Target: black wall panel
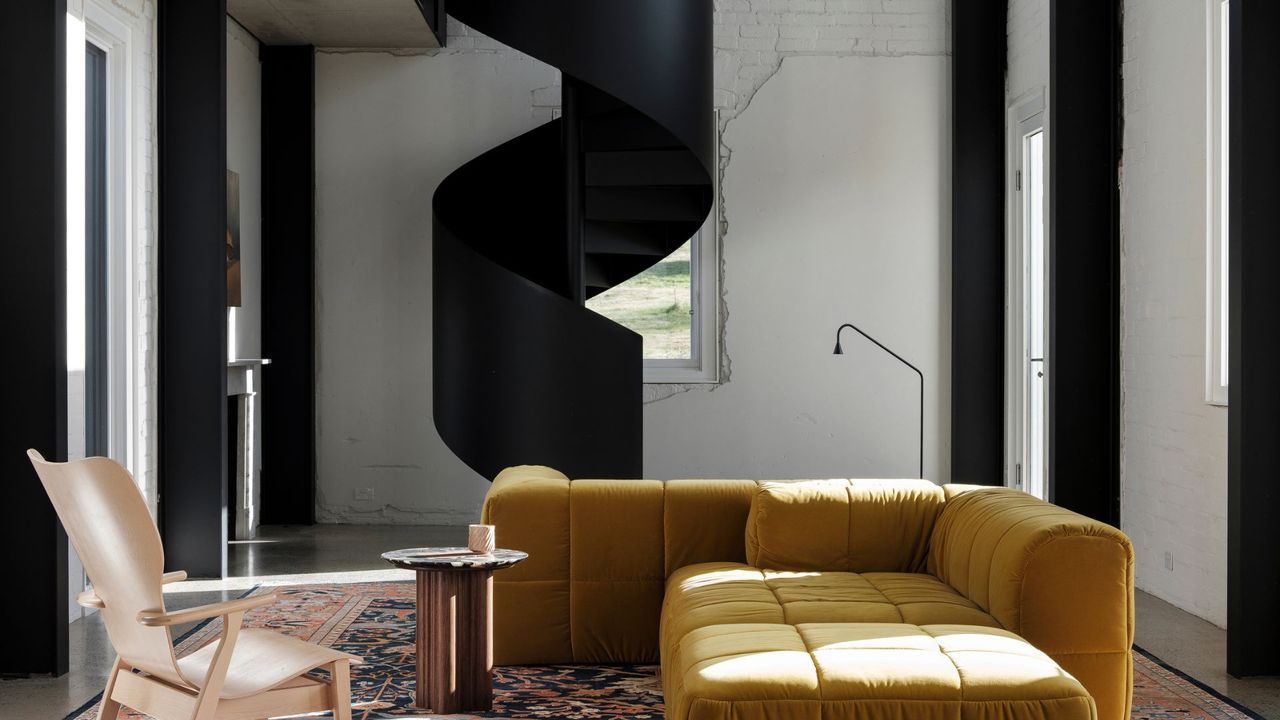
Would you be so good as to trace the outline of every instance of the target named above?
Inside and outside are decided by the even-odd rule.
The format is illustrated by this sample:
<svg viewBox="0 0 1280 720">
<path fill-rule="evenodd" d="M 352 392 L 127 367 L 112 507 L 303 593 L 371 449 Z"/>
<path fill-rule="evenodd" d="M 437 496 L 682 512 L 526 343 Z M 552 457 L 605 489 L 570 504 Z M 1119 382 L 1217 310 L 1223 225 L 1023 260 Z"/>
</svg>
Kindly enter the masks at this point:
<svg viewBox="0 0 1280 720">
<path fill-rule="evenodd" d="M 310 524 L 314 518 L 315 443 L 314 319 L 314 49 L 309 46 L 262 46 L 263 290 L 263 354 L 273 362 L 263 370 L 262 418 L 263 422 L 262 522 L 268 524 Z"/>
<path fill-rule="evenodd" d="M 1119 209 L 1118 164 L 1120 148 L 1120 0 L 1101 0 L 1086 3 L 1052 0 L 1050 18 L 1050 126 L 1049 130 L 1050 296 L 1049 380 L 1050 412 L 1050 489 L 1053 502 L 1104 522 L 1119 525 Z"/>
<path fill-rule="evenodd" d="M 158 439 L 161 526 L 168 569 L 184 569 L 193 577 L 223 577 L 226 572 L 227 452 L 226 356 L 226 261 L 225 238 L 227 219 L 226 166 L 226 0 L 184 0 L 159 3 L 159 131 L 159 420 Z"/>
<path fill-rule="evenodd" d="M 0 263 L 0 305 L 4 310 L 5 351 L 0 353 L 0 373 L 8 382 L 0 424 L 0 483 L 5 501 L 0 504 L 0 545 L 5 548 L 6 575 L 12 585 L 0 598 L 0 674 L 62 674 L 68 670 L 67 608 L 68 604 L 67 539 L 24 451 L 34 447 L 50 460 L 66 460 L 66 184 L 65 126 L 66 0 L 11 0 L 4 5 L 5 26 L 12 29 L 0 45 L 0 91 L 5 101 L 0 116 L 0 136 L 4 143 L 0 174 L 0 215 L 3 219 L 5 260 Z"/>
<path fill-rule="evenodd" d="M 981 0 L 955 0 L 953 5 L 952 150 L 952 407 L 951 482 L 996 485 L 1003 483 L 1004 393 L 1005 169 L 1004 123 L 1006 52 L 1006 3 Z"/>
<path fill-rule="evenodd" d="M 1280 30 L 1280 4 L 1270 0 L 1232 0 L 1230 12 L 1230 124 L 1229 275 L 1228 544 L 1228 671 L 1235 676 L 1280 675 L 1280 517 L 1280 376 L 1275 369 L 1280 347 L 1277 319 L 1280 315 L 1280 284 L 1275 276 L 1280 265 L 1280 235 L 1276 228 L 1277 199 L 1280 195 L 1280 177 L 1275 170 L 1280 159 L 1280 45 L 1274 38 Z"/>
</svg>

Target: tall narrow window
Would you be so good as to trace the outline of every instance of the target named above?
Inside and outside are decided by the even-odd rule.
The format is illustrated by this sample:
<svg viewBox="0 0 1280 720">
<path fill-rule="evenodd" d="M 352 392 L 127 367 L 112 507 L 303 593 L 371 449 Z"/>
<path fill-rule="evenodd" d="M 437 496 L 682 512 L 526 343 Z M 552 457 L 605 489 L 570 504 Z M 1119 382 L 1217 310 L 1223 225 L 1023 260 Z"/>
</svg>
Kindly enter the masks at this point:
<svg viewBox="0 0 1280 720">
<path fill-rule="evenodd" d="M 1007 301 L 1006 408 L 1007 484 L 1046 500 L 1051 499 L 1049 476 L 1050 432 L 1049 374 L 1052 368 L 1052 350 L 1050 346 L 1049 283 L 1049 239 L 1047 219 L 1047 164 L 1046 105 L 1043 92 L 1037 91 L 1010 106 L 1008 121 L 1010 165 L 1006 295 Z"/>
<path fill-rule="evenodd" d="M 1206 0 L 1208 8 L 1207 68 L 1207 109 L 1206 228 L 1206 402 L 1225 406 L 1228 396 L 1228 304 L 1229 236 L 1228 232 L 1229 104 L 1229 44 L 1228 40 L 1230 0 Z"/>
<path fill-rule="evenodd" d="M 85 43 L 85 248 L 84 252 L 85 346 L 84 402 L 85 456 L 105 456 L 111 453 L 108 444 L 109 408 L 108 343 L 108 290 L 107 121 L 107 56 L 105 51 L 91 42 Z"/>
<path fill-rule="evenodd" d="M 1047 294 L 1047 255 L 1044 210 L 1044 130 L 1039 129 L 1024 137 L 1022 190 L 1023 224 L 1023 238 L 1026 250 L 1026 284 L 1024 289 L 1026 362 L 1025 375 L 1027 405 L 1025 419 L 1027 445 L 1024 490 L 1043 499 L 1048 499 L 1048 385 L 1046 380 L 1048 339 Z"/>
</svg>

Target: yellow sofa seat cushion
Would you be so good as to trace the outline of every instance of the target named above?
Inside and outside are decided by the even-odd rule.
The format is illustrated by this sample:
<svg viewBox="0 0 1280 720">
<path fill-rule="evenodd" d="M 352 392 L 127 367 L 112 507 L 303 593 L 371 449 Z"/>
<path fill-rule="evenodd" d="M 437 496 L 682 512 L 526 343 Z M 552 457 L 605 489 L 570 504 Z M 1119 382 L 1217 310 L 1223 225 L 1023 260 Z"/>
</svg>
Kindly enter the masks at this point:
<svg viewBox="0 0 1280 720">
<path fill-rule="evenodd" d="M 763 570 L 738 563 L 704 563 L 679 569 L 668 579 L 664 604 L 661 635 L 664 648 L 674 647 L 690 631 L 710 625 L 740 623 L 765 623 L 794 624 L 821 622 L 858 623 L 960 624 L 1000 628 L 995 619 L 945 584 L 930 575 L 913 573 L 865 573 L 781 571 Z"/>
<path fill-rule="evenodd" d="M 693 630 L 683 640 L 679 657 L 664 669 L 668 720 L 935 720 L 1096 720 L 1095 704 L 1083 686 L 1048 657 L 1014 634 L 998 629 L 946 624 L 920 626 L 901 623 L 826 623 L 795 624 L 723 624 Z"/>
<path fill-rule="evenodd" d="M 745 531 L 746 563 L 757 567 L 790 570 L 840 570 L 856 572 L 925 572 L 930 538 L 945 501 L 944 489 L 925 480 L 854 480 L 762 481 L 750 507 Z"/>
</svg>

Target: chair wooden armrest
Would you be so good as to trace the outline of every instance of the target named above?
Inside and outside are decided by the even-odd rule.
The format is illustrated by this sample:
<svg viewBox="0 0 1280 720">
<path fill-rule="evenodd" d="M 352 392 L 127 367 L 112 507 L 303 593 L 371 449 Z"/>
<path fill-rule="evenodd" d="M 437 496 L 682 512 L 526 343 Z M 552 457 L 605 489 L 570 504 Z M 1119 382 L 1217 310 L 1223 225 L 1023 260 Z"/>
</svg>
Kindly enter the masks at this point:
<svg viewBox="0 0 1280 720">
<path fill-rule="evenodd" d="M 78 594 L 76 603 L 84 608 L 105 609 L 105 602 L 98 596 L 94 590 L 90 589 Z M 184 581 L 188 578 L 186 571 L 175 571 L 162 574 L 161 584 L 165 585 Z"/>
<path fill-rule="evenodd" d="M 154 611 L 140 611 L 136 620 L 144 626 L 153 627 L 168 626 L 239 613 L 243 613 L 256 608 L 273 604 L 277 599 L 275 594 L 271 594 L 226 601 L 172 612 Z"/>
</svg>

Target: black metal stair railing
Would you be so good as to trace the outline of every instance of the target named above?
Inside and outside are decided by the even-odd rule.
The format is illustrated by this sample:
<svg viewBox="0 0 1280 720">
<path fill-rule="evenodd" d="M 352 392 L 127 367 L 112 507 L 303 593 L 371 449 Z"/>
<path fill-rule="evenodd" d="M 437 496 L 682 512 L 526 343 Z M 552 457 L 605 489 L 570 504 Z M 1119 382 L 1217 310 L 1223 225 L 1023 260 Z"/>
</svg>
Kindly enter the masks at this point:
<svg viewBox="0 0 1280 720">
<path fill-rule="evenodd" d="M 433 196 L 433 416 L 438 433 L 457 456 L 487 479 L 508 465 L 538 463 L 559 468 L 574 477 L 642 477 L 642 353 L 640 336 L 582 306 L 585 299 L 627 280 L 670 254 L 699 229 L 712 205 L 715 138 L 712 115 L 711 0 L 452 0 L 448 12 L 474 29 L 561 70 L 563 87 L 562 117 L 492 149 L 463 165 L 443 181 Z"/>
</svg>

